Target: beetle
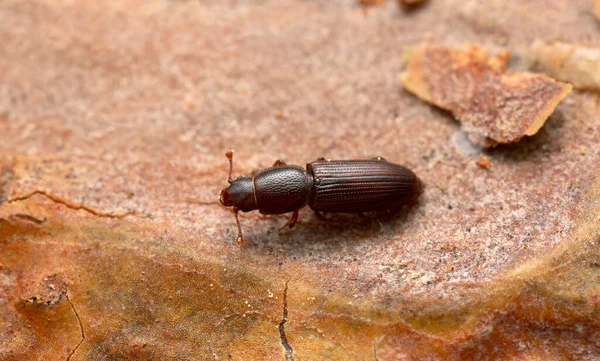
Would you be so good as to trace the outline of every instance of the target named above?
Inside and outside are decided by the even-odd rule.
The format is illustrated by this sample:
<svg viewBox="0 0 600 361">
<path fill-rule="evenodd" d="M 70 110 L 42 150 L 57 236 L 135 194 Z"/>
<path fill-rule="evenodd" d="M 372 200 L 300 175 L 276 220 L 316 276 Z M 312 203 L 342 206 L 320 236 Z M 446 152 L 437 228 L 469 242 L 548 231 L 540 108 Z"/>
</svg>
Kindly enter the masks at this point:
<svg viewBox="0 0 600 361">
<path fill-rule="evenodd" d="M 321 212 L 355 213 L 383 211 L 402 208 L 402 206 L 414 204 L 423 190 L 423 184 L 414 172 L 403 166 L 387 161 L 383 157 L 361 160 L 327 160 L 322 157 L 306 165 L 306 169 L 296 165 L 287 165 L 283 160 L 277 160 L 272 167 L 258 171 L 251 177 L 242 176 L 232 179 L 233 163 L 233 150 L 226 153 L 229 163 L 229 172 L 228 181 L 230 185 L 220 192 L 220 203 L 226 207 L 233 207 L 238 229 L 236 241 L 240 246 L 244 241 L 238 215 L 239 211 L 246 212 L 257 210 L 262 214 L 282 214 L 292 212 L 292 216 L 283 227 L 293 228 L 298 218 L 298 210 L 308 205 L 314 210 L 318 219 L 325 220 Z"/>
</svg>

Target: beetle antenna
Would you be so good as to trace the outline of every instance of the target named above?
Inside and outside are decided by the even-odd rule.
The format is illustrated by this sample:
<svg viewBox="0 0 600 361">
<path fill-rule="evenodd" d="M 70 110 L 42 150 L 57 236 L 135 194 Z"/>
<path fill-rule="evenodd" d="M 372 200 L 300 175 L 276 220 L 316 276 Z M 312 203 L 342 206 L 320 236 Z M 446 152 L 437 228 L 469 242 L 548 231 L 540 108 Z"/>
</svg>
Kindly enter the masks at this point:
<svg viewBox="0 0 600 361">
<path fill-rule="evenodd" d="M 229 169 L 228 182 L 231 184 L 233 182 L 232 171 L 232 166 L 233 150 L 229 150 L 231 151 L 226 152 L 226 157 L 228 158 L 229 164 Z M 237 218 L 237 214 L 236 212 L 236 216 Z M 239 223 L 238 221 L 238 225 L 239 227 Z"/>
<path fill-rule="evenodd" d="M 238 234 L 236 238 L 236 242 L 240 247 L 244 242 L 244 238 L 243 238 L 241 226 L 239 221 L 238 212 L 239 211 L 238 209 L 234 207 L 233 211 L 235 216 L 238 229 Z"/>
</svg>

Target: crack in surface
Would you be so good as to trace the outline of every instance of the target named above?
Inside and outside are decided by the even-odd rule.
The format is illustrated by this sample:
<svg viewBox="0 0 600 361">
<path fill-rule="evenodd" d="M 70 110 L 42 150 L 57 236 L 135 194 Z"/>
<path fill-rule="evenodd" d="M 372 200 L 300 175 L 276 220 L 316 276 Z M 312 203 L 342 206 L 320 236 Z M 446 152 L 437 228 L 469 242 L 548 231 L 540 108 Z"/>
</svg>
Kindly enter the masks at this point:
<svg viewBox="0 0 600 361">
<path fill-rule="evenodd" d="M 379 361 L 378 357 L 377 356 L 377 341 L 375 338 L 373 341 L 373 356 L 375 361 Z"/>
<path fill-rule="evenodd" d="M 81 345 L 84 341 L 85 340 L 85 336 L 82 322 L 75 308 L 68 295 L 65 292 L 65 297 L 69 304 L 70 304 L 71 308 L 77 319 L 79 325 L 82 338 L 80 341 L 71 352 L 66 360 L 69 361 L 76 351 Z"/>
<path fill-rule="evenodd" d="M 287 321 L 288 317 L 287 293 L 289 281 L 286 281 L 285 286 L 283 298 L 283 316 L 281 321 L 278 327 L 281 339 L 281 343 L 285 350 L 285 356 L 287 361 L 294 361 L 293 354 L 293 350 L 289 344 L 287 337 L 285 333 L 285 328 L 284 326 Z"/>
<path fill-rule="evenodd" d="M 18 213 L 20 214 L 16 214 L 9 216 L 9 218 L 12 216 L 27 221 L 32 222 L 39 225 L 43 224 L 46 220 L 46 218 L 39 219 L 33 216 L 26 214 L 22 214 Z"/>
<path fill-rule="evenodd" d="M 14 197 L 9 200 L 10 203 L 25 200 L 37 194 L 43 195 L 44 196 L 56 203 L 64 205 L 68 208 L 75 210 L 83 210 L 94 215 L 99 217 L 120 218 L 135 214 L 133 211 L 129 211 L 122 213 L 115 214 L 102 212 L 81 204 L 78 205 L 62 199 L 47 192 L 43 190 L 35 190 L 28 194 L 21 196 Z"/>
</svg>

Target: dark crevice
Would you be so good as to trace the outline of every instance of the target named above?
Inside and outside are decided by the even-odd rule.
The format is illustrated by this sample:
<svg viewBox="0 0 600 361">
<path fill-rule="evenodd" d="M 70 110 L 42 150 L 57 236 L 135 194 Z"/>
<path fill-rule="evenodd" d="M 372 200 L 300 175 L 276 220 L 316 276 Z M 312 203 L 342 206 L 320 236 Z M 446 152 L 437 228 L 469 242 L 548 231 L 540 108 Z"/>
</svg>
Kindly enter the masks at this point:
<svg viewBox="0 0 600 361">
<path fill-rule="evenodd" d="M 375 361 L 379 361 L 378 357 L 377 356 L 377 341 L 375 338 L 373 341 L 373 356 Z"/>
<path fill-rule="evenodd" d="M 56 203 L 61 204 L 71 209 L 76 210 L 83 210 L 94 215 L 99 217 L 120 218 L 135 214 L 136 212 L 130 211 L 123 213 L 117 214 L 101 212 L 89 207 L 82 204 L 75 204 L 42 190 L 36 190 L 28 194 L 10 199 L 9 202 L 13 202 L 25 200 L 37 194 L 42 195 Z"/>
<path fill-rule="evenodd" d="M 281 343 L 285 350 L 285 356 L 287 361 L 294 361 L 293 354 L 293 350 L 289 344 L 287 338 L 285 331 L 285 324 L 288 318 L 288 310 L 287 299 L 288 281 L 286 281 L 285 286 L 283 298 L 283 317 L 280 323 L 278 328 L 280 333 Z"/>
<path fill-rule="evenodd" d="M 80 341 L 71 352 L 66 360 L 69 361 L 76 351 L 81 345 L 84 341 L 85 340 L 85 336 L 82 322 L 73 304 L 69 298 L 67 294 L 65 294 L 65 298 L 69 303 L 73 312 L 75 315 L 77 319 L 82 337 Z"/>
<path fill-rule="evenodd" d="M 36 218 L 36 217 L 26 214 L 14 214 L 13 216 L 20 219 L 27 221 L 32 222 L 39 225 L 43 224 L 46 220 L 45 218 L 41 219 Z"/>
</svg>

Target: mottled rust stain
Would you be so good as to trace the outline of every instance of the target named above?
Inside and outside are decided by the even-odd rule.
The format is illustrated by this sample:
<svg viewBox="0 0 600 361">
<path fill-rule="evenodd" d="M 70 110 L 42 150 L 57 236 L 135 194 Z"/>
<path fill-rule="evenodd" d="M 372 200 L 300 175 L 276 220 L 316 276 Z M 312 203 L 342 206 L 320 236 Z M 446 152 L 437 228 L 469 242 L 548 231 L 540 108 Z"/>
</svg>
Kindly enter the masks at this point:
<svg viewBox="0 0 600 361">
<path fill-rule="evenodd" d="M 125 226 L 114 227 L 83 215 L 75 227 L 60 222 L 70 220 L 54 213 L 47 223 L 33 233 L 24 223 L 0 228 L 2 269 L 20 275 L 15 284 L 9 285 L 17 297 L 8 307 L 14 307 L 26 322 L 31 348 L 2 348 L 2 354 L 16 360 L 36 358 L 43 347 L 52 347 L 46 332 L 72 337 L 70 342 L 55 341 L 66 346 L 61 350 L 69 355 L 78 346 L 77 352 L 90 359 L 101 357 L 173 359 L 183 356 L 201 359 L 217 354 L 224 358 L 229 353 L 236 353 L 244 348 L 251 359 L 276 358 L 283 354 L 277 329 L 281 317 L 282 291 L 274 282 L 269 293 L 264 281 L 239 271 L 203 261 L 185 261 L 167 253 L 137 245 L 139 234 Z M 273 336 L 271 347 L 251 347 L 255 342 L 269 335 Z M 164 339 L 178 339 L 176 348 L 164 347 Z M 142 239 L 142 243 L 153 243 L 151 238 Z M 75 354 L 72 359 L 82 358 Z"/>
</svg>

